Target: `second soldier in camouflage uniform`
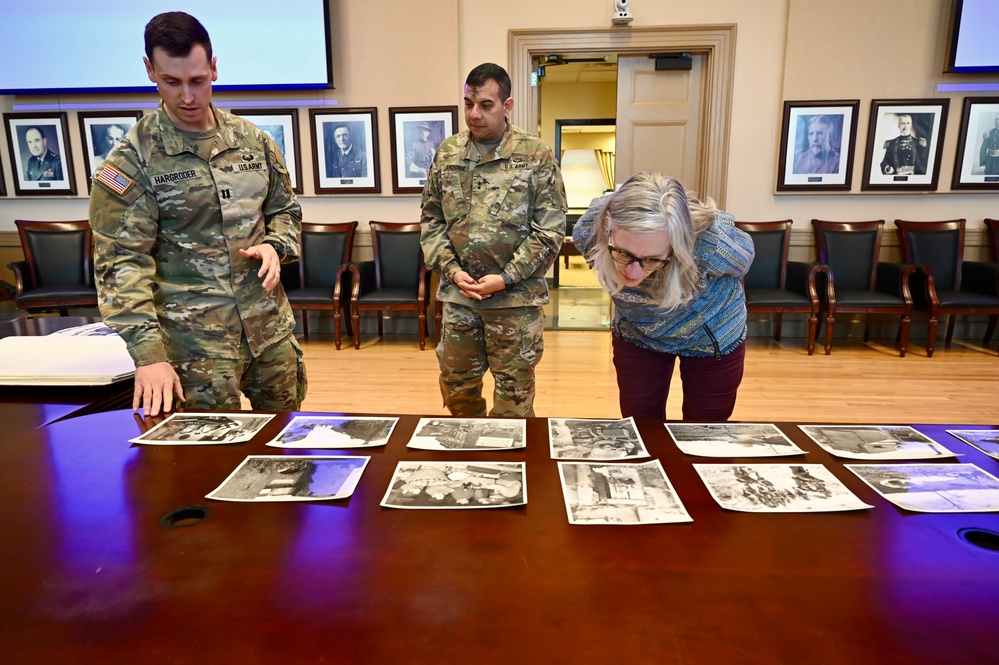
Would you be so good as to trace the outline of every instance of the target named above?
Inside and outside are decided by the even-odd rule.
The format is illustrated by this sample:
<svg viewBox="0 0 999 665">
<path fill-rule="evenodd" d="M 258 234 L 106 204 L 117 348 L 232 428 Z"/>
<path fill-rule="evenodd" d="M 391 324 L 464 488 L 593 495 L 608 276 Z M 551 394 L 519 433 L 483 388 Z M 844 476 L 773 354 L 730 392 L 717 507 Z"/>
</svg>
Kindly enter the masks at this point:
<svg viewBox="0 0 999 665">
<path fill-rule="evenodd" d="M 467 130 L 449 137 L 440 146 L 428 174 L 422 202 L 422 244 L 428 266 L 440 273 L 441 283 L 437 298 L 444 304 L 442 337 L 437 352 L 441 369 L 440 384 L 445 403 L 452 415 L 477 417 L 487 415 L 481 380 L 488 367 L 495 380 L 494 404 L 488 415 L 512 417 L 534 416 L 535 368 L 543 353 L 544 305 L 549 301 L 545 274 L 557 257 L 564 237 L 566 201 L 560 172 L 550 146 L 508 123 L 512 102 L 509 77 L 503 68 L 488 62 L 473 69 L 466 79 L 464 101 Z"/>
<path fill-rule="evenodd" d="M 280 262 L 298 259 L 301 214 L 280 150 L 260 129 L 245 120 L 220 111 L 211 104 L 211 83 L 217 75 L 208 34 L 197 20 L 179 11 L 155 16 L 146 29 L 147 70 L 163 98 L 159 108 L 139 121 L 95 172 L 89 218 L 95 234 L 95 263 L 101 312 L 107 324 L 123 337 L 136 364 L 136 392 L 133 405 L 151 415 L 170 410 L 174 396 L 194 409 L 240 409 L 240 391 L 246 394 L 255 410 L 297 410 L 306 390 L 304 363 L 293 335 L 294 317 L 280 282 Z"/>
</svg>

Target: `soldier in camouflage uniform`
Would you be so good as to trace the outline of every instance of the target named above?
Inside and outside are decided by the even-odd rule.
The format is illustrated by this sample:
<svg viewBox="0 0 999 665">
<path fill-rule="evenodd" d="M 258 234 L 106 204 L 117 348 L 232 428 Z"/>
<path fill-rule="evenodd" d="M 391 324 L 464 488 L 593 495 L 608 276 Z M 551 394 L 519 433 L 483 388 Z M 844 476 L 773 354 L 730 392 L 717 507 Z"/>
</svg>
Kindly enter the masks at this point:
<svg viewBox="0 0 999 665">
<path fill-rule="evenodd" d="M 489 63 L 476 67 L 466 78 L 464 99 L 467 130 L 451 136 L 440 145 L 430 170 L 422 201 L 422 243 L 427 265 L 442 276 L 437 298 L 443 303 L 443 333 L 437 351 L 441 369 L 440 383 L 444 401 L 453 416 L 486 416 L 486 406 L 482 394 L 482 377 L 488 367 L 495 380 L 494 402 L 489 416 L 525 417 L 534 415 L 535 368 L 543 353 L 544 305 L 549 301 L 545 274 L 558 255 L 564 237 L 566 201 L 560 172 L 550 146 L 507 122 L 512 106 L 510 78 L 502 67 Z"/>
<path fill-rule="evenodd" d="M 124 338 L 137 369 L 133 408 L 152 416 L 171 409 L 174 398 L 196 409 L 240 408 L 239 391 L 246 394 L 255 410 L 296 410 L 305 396 L 306 382 L 301 352 L 293 336 L 294 317 L 280 282 L 280 262 L 298 259 L 301 213 L 280 150 L 261 130 L 245 120 L 220 111 L 211 104 L 211 83 L 218 77 L 207 32 L 197 20 L 179 11 L 156 16 L 146 27 L 146 65 L 149 78 L 157 84 L 162 100 L 158 110 L 140 120 L 95 172 L 89 218 L 95 234 L 95 261 L 100 308 L 106 323 Z"/>
</svg>

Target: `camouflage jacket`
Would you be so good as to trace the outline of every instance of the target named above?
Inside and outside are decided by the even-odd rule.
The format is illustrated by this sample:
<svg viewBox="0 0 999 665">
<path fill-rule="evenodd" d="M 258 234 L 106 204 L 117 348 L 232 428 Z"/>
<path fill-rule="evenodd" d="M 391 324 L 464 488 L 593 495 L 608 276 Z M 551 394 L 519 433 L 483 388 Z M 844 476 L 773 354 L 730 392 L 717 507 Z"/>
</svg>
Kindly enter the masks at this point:
<svg viewBox="0 0 999 665">
<path fill-rule="evenodd" d="M 541 305 L 548 302 L 548 291 L 544 276 L 558 255 L 565 233 L 566 198 L 560 171 L 551 148 L 541 140 L 509 124 L 502 139 L 492 152 L 480 156 L 467 130 L 451 136 L 440 145 L 430 169 L 422 200 L 421 241 L 427 266 L 441 274 L 438 300 L 480 308 L 503 308 Z M 503 274 L 507 287 L 482 301 L 465 298 L 451 280 L 462 269 L 477 280 L 487 274 Z"/>
<path fill-rule="evenodd" d="M 217 121 L 217 131 L 208 160 L 198 156 L 193 142 L 174 127 L 162 107 L 141 119 L 94 173 L 89 219 L 95 235 L 95 265 L 100 309 L 106 323 L 124 338 L 136 365 L 200 358 L 237 358 L 244 333 L 254 357 L 292 332 L 295 319 L 280 283 L 269 295 L 258 276 L 260 261 L 241 257 L 238 250 L 265 242 L 274 246 L 283 261 L 295 261 L 299 255 L 301 213 L 280 150 L 260 129 L 245 120 L 213 108 Z"/>
</svg>

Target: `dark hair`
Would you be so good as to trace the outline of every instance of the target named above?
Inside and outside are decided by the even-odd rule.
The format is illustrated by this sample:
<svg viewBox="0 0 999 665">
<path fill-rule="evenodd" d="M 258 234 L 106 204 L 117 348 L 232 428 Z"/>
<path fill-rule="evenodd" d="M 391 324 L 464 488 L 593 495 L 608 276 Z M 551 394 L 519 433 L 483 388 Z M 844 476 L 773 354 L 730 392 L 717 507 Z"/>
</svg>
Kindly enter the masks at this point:
<svg viewBox="0 0 999 665">
<path fill-rule="evenodd" d="M 508 74 L 504 68 L 493 63 L 483 63 L 472 70 L 468 75 L 465 82 L 465 86 L 476 88 L 483 86 L 487 81 L 492 80 L 498 84 L 501 101 L 504 101 L 510 97 L 511 91 L 511 80 Z"/>
<path fill-rule="evenodd" d="M 163 48 L 171 57 L 187 57 L 196 44 L 203 45 L 210 63 L 212 58 L 212 46 L 207 30 L 195 17 L 183 12 L 176 11 L 162 13 L 152 18 L 145 27 L 144 36 L 146 57 L 152 62 L 154 48 L 159 47 Z"/>
<path fill-rule="evenodd" d="M 26 127 L 24 134 L 25 138 L 29 131 L 34 130 L 38 132 L 43 140 L 47 140 L 46 134 L 44 130 L 41 126 L 33 125 Z"/>
</svg>

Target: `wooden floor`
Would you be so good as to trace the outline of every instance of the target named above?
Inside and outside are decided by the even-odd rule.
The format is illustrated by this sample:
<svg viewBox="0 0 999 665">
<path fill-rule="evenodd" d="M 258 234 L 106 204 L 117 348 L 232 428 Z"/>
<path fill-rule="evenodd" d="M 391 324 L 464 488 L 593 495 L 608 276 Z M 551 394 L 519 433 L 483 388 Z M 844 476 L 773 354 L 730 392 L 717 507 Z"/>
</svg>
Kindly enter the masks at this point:
<svg viewBox="0 0 999 665">
<path fill-rule="evenodd" d="M 948 348 L 939 341 L 933 358 L 927 358 L 923 347 L 912 345 L 905 358 L 899 358 L 890 341 L 837 340 L 830 355 L 807 356 L 802 339 L 749 339 L 746 370 L 733 420 L 760 422 L 798 421 L 816 423 L 904 424 L 935 423 L 999 425 L 999 364 L 994 341 L 988 350 L 978 342 L 956 341 Z M 436 357 L 432 347 L 420 352 L 415 335 L 363 336 L 360 351 L 347 344 L 337 352 L 330 335 L 314 335 L 302 341 L 309 377 L 309 393 L 302 410 L 329 412 L 435 415 L 448 413 L 441 405 Z M 537 416 L 543 417 L 619 418 L 617 391 L 611 357 L 609 331 L 546 331 L 544 356 L 538 370 Z M 666 408 L 669 419 L 680 419 L 681 397 L 677 376 Z M 491 403 L 492 384 L 486 375 L 486 398 Z"/>
</svg>

